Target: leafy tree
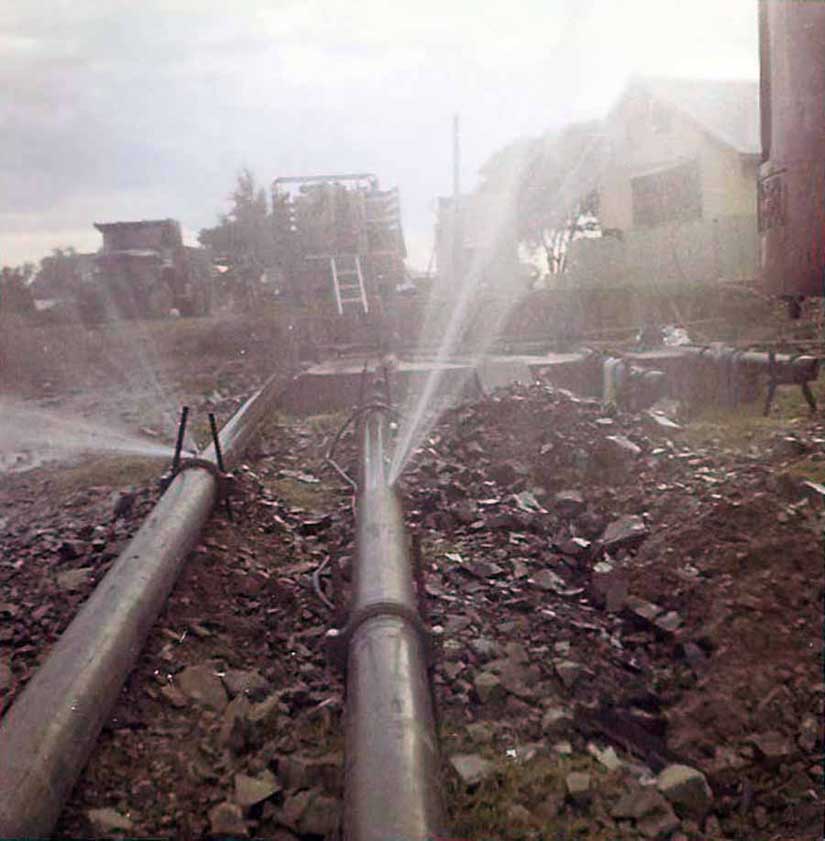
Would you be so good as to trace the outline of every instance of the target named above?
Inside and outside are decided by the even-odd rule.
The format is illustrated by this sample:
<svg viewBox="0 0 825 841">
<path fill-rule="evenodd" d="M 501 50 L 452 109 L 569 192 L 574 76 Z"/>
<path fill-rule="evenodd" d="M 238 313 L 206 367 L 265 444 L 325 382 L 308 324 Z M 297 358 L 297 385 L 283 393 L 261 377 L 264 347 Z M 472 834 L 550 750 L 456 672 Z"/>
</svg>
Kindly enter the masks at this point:
<svg viewBox="0 0 825 841">
<path fill-rule="evenodd" d="M 272 264 L 275 257 L 275 242 L 266 192 L 263 188 L 257 187 L 253 174 L 245 168 L 238 176 L 236 186 L 229 198 L 231 205 L 229 212 L 221 215 L 217 227 L 201 229 L 198 238 L 201 244 L 212 249 L 215 254 L 225 259 L 233 266 L 259 272 L 265 267 Z"/>
<path fill-rule="evenodd" d="M 234 190 L 229 197 L 230 210 L 219 217 L 219 223 L 215 227 L 201 229 L 198 238 L 200 243 L 212 250 L 213 254 L 227 265 L 228 271 L 222 277 L 219 289 L 225 297 L 232 297 L 244 308 L 253 307 L 258 289 L 258 281 L 265 269 L 277 265 L 280 250 L 265 189 L 257 186 L 254 176 L 247 168 L 239 173 Z"/>
<path fill-rule="evenodd" d="M 51 254 L 40 261 L 39 269 L 33 283 L 35 289 L 40 297 L 64 297 L 75 292 L 80 282 L 80 275 L 77 252 L 73 246 L 62 248 L 53 248 Z"/>
<path fill-rule="evenodd" d="M 586 210 L 592 212 L 594 192 L 608 153 L 608 146 L 600 120 L 571 124 L 560 131 L 537 138 L 519 140 L 496 152 L 481 169 L 482 183 L 480 189 L 504 193 L 513 190 L 519 240 L 534 245 L 543 245 L 548 248 L 553 237 L 558 231 L 567 229 Z"/>
<path fill-rule="evenodd" d="M 3 267 L 0 273 L 0 312 L 6 312 L 24 315 L 31 315 L 35 313 L 35 306 L 29 283 L 35 269 L 34 264 L 28 262 L 18 267 Z"/>
</svg>

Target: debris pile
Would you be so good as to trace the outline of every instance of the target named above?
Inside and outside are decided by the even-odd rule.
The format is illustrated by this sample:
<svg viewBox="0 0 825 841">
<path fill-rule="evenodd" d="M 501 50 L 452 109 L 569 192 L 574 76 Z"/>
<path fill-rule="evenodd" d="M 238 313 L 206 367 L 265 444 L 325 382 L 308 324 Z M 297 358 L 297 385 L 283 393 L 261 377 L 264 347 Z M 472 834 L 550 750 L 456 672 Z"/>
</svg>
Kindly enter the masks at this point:
<svg viewBox="0 0 825 841">
<path fill-rule="evenodd" d="M 769 452 L 699 444 L 646 414 L 605 414 L 601 404 L 542 386 L 516 387 L 447 412 L 402 479 L 408 520 L 421 537 L 423 568 L 422 610 L 437 642 L 433 671 L 451 824 L 448 838 L 585 839 L 815 838 L 821 827 L 823 738 L 822 607 L 825 585 L 821 548 L 825 487 L 795 468 L 823 451 L 825 429 L 814 420 L 779 436 Z M 341 817 L 343 681 L 324 658 L 323 632 L 340 623 L 352 553 L 353 523 L 350 492 L 323 460 L 342 417 L 296 421 L 270 428 L 239 475 L 234 524 L 218 512 L 191 558 L 61 820 L 61 834 L 258 836 L 289 841 L 334 837 Z M 15 516 L 15 544 L 35 572 L 44 568 L 31 496 L 27 532 Z M 69 567 L 82 588 L 98 576 L 84 544 Z M 354 445 L 345 437 L 336 457 L 342 465 L 354 462 Z M 149 500 L 139 493 L 129 516 L 138 518 Z M 23 675 L 21 662 L 15 635 L 11 672 Z M 92 504 L 83 511 L 94 524 L 103 515 Z"/>
<path fill-rule="evenodd" d="M 571 827 L 585 815 L 600 831 L 647 837 L 751 837 L 771 826 L 784 837 L 800 837 L 822 825 L 822 744 L 821 720 L 825 690 L 821 669 L 825 571 L 822 564 L 823 496 L 794 473 L 792 459 L 824 448 L 823 425 L 812 422 L 794 434 L 795 447 L 779 446 L 768 453 L 693 446 L 645 414 L 605 414 L 600 403 L 542 386 L 518 387 L 448 413 L 406 476 L 411 520 L 421 529 L 427 570 L 426 609 L 443 642 L 435 673 L 447 753 L 495 761 L 495 771 L 476 786 L 452 774 L 461 796 L 452 798 L 457 835 L 480 830 L 472 811 L 503 796 L 521 796 L 518 823 L 497 804 L 501 819 L 485 828 L 505 838 L 545 837 L 548 788 L 559 801 L 555 819 Z M 512 792 L 507 782 L 533 774 L 513 771 L 529 753 L 545 786 Z"/>
</svg>

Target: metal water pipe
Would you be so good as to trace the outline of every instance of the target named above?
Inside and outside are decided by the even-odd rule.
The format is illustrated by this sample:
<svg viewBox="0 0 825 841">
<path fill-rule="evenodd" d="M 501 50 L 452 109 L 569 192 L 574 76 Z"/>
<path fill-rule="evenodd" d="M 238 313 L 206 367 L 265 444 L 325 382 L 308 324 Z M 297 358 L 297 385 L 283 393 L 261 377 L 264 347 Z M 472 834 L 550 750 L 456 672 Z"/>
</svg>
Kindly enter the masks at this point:
<svg viewBox="0 0 825 841">
<path fill-rule="evenodd" d="M 377 407 L 364 415 L 361 425 L 361 471 L 357 499 L 357 564 L 354 570 L 350 617 L 345 633 L 347 643 L 345 808 L 344 829 L 346 841 L 428 841 L 439 836 L 443 828 L 443 807 L 439 781 L 439 760 L 432 699 L 428 677 L 429 640 L 419 616 L 411 559 L 398 490 L 388 484 L 388 414 Z"/>
<path fill-rule="evenodd" d="M 187 556 L 194 546 L 219 494 L 220 476 L 216 468 L 214 446 L 175 476 L 154 509 L 51 650 L 48 657 L 0 722 L 0 838 L 49 838 L 66 801 L 85 764 L 156 619 L 170 593 Z M 258 424 L 281 398 L 280 378 L 273 378 L 238 411 L 220 433 L 220 446 L 228 470 L 237 464 L 256 433 Z"/>
</svg>

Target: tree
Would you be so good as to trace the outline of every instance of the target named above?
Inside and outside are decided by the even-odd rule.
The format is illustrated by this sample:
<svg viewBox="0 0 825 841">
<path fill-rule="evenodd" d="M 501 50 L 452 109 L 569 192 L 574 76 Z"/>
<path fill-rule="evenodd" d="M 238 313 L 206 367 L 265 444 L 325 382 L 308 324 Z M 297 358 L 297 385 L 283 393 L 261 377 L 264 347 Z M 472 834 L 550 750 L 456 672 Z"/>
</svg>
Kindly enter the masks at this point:
<svg viewBox="0 0 825 841">
<path fill-rule="evenodd" d="M 496 152 L 481 168 L 482 184 L 480 189 L 502 192 L 513 190 L 516 210 L 518 237 L 521 242 L 548 247 L 549 240 L 555 232 L 565 229 L 591 202 L 609 150 L 600 120 L 570 124 L 560 131 L 537 138 L 519 140 Z"/>
<path fill-rule="evenodd" d="M 29 283 L 31 277 L 34 271 L 34 264 L 26 263 L 19 267 L 4 267 L 0 273 L 0 312 L 5 312 L 23 315 L 33 315 L 36 310 Z"/>
<path fill-rule="evenodd" d="M 235 188 L 230 196 L 231 208 L 227 214 L 221 214 L 218 226 L 201 230 L 198 237 L 201 244 L 212 249 L 215 254 L 225 259 L 235 266 L 256 267 L 259 271 L 273 262 L 275 255 L 275 245 L 266 191 L 256 186 L 254 175 L 245 168 L 238 176 Z"/>
<path fill-rule="evenodd" d="M 53 248 L 51 254 L 41 260 L 33 285 L 37 295 L 42 298 L 65 298 L 74 294 L 80 282 L 80 272 L 78 264 L 78 256 L 74 247 L 69 246 L 64 248 Z"/>
<path fill-rule="evenodd" d="M 266 191 L 256 185 L 254 176 L 247 168 L 239 173 L 235 187 L 229 198 L 231 205 L 229 212 L 220 216 L 218 225 L 200 230 L 198 238 L 202 245 L 211 249 L 214 255 L 227 265 L 228 271 L 221 277 L 224 294 L 235 298 L 243 306 L 247 308 L 253 304 L 261 275 L 266 269 L 275 265 L 278 251 L 272 217 L 269 208 Z"/>
</svg>

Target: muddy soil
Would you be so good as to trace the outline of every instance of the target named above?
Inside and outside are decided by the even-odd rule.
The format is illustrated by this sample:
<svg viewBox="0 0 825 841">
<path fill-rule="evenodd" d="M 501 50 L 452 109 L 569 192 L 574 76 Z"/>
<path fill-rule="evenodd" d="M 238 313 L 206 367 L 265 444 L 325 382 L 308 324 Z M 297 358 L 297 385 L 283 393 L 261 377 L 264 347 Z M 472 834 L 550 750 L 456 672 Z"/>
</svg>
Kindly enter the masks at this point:
<svg viewBox="0 0 825 841">
<path fill-rule="evenodd" d="M 451 838 L 570 839 L 819 839 L 823 817 L 823 560 L 825 424 L 815 417 L 749 440 L 702 439 L 643 415 L 605 414 L 599 404 L 542 386 L 513 389 L 448 412 L 403 478 L 409 527 L 421 534 L 426 573 L 422 607 L 439 643 L 433 669 Z M 340 622 L 352 557 L 353 517 L 351 494 L 322 458 L 343 417 L 312 419 L 274 418 L 240 472 L 231 523 L 219 508 L 188 563 L 61 818 L 57 835 L 303 838 L 335 838 L 339 823 L 343 765 L 341 677 L 326 662 L 321 641 L 325 629 Z M 143 465 L 106 464 L 88 474 L 51 470 L 3 478 L 1 490 L 3 703 L 6 707 L 156 498 L 155 475 Z M 343 440 L 340 461 L 354 463 L 354 441 Z M 670 785 L 672 774 L 687 774 L 686 789 Z"/>
</svg>

